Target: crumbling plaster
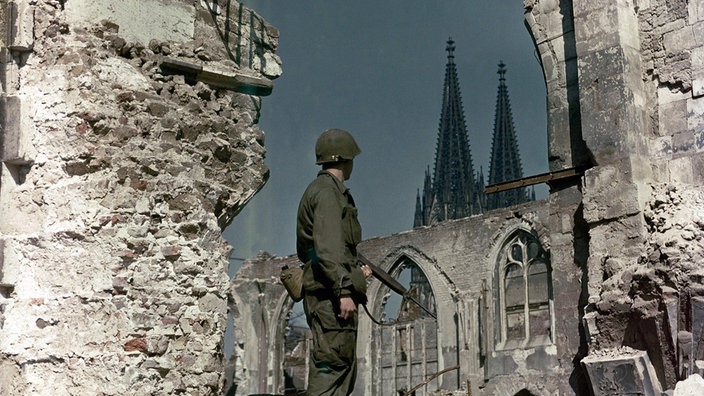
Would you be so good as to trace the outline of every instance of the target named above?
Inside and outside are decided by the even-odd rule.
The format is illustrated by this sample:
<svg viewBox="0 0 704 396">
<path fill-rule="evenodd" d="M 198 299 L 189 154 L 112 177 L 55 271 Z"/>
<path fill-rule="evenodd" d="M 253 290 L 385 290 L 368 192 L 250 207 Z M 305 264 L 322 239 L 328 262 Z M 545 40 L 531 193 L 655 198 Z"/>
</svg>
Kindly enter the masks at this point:
<svg viewBox="0 0 704 396">
<path fill-rule="evenodd" d="M 250 10 L 233 1 L 80 1 L 29 0 L 0 2 L 2 102 L 0 212 L 0 395 L 69 395 L 222 394 L 224 381 L 223 336 L 226 327 L 229 247 L 220 233 L 267 179 L 263 132 L 257 128 L 261 98 L 242 92 L 248 89 L 264 94 L 281 71 L 276 54 L 278 31 Z M 199 80 L 199 75 L 166 68 L 167 62 L 181 62 L 190 68 L 215 70 L 224 82 L 219 87 Z"/>
</svg>

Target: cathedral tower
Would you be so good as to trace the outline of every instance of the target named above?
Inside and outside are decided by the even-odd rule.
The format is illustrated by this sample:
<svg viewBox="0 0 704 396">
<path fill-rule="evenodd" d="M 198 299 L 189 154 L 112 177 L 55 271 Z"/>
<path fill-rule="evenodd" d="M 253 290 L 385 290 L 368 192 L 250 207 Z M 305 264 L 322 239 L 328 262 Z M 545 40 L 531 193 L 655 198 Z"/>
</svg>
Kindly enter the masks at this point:
<svg viewBox="0 0 704 396">
<path fill-rule="evenodd" d="M 498 73 L 499 82 L 495 114 L 494 129 L 491 153 L 488 184 L 490 185 L 519 179 L 523 177 L 522 167 L 513 121 L 505 76 L 506 72 L 505 64 L 500 60 Z M 525 187 L 495 193 L 487 195 L 487 209 L 495 209 L 514 205 L 530 200 Z"/>
<path fill-rule="evenodd" d="M 465 217 L 483 212 L 483 185 L 478 184 L 477 177 L 474 172 L 456 68 L 454 61 L 454 42 L 450 37 L 446 49 L 448 53 L 443 93 L 443 100 L 439 128 L 434 169 L 431 180 L 430 170 L 426 171 L 423 194 L 418 193 L 414 227 L 433 224 L 445 220 Z"/>
</svg>

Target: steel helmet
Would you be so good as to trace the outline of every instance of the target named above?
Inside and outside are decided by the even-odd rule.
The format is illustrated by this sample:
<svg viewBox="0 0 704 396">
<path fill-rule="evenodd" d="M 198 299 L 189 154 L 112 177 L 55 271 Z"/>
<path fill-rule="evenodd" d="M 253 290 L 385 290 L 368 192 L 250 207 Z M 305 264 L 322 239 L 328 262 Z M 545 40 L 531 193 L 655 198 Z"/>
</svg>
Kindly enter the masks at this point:
<svg viewBox="0 0 704 396">
<path fill-rule="evenodd" d="M 361 151 L 351 134 L 347 131 L 339 129 L 329 129 L 322 133 L 317 140 L 315 146 L 316 164 L 320 164 L 332 162 L 337 162 L 341 160 L 352 160 L 356 156 L 361 153 Z"/>
</svg>

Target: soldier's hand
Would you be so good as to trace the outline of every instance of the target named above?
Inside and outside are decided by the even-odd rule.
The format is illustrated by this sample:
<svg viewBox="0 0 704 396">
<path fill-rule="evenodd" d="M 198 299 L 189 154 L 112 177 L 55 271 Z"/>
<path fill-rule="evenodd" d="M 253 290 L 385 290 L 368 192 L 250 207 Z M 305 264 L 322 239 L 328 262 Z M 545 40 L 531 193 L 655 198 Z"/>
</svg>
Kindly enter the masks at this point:
<svg viewBox="0 0 704 396">
<path fill-rule="evenodd" d="M 356 305 L 354 301 L 351 297 L 340 297 L 340 312 L 339 317 L 345 320 L 351 318 L 356 310 Z"/>
<path fill-rule="evenodd" d="M 369 266 L 365 265 L 363 265 L 362 264 L 361 269 L 365 277 L 366 278 L 367 278 L 372 275 L 372 270 Z"/>
</svg>

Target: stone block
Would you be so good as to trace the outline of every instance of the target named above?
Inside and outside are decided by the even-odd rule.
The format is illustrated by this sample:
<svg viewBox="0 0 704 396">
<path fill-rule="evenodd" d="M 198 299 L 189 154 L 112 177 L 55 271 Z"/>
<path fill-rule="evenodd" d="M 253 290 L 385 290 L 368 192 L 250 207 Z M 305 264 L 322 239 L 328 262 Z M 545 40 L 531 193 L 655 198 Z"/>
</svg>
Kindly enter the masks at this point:
<svg viewBox="0 0 704 396">
<path fill-rule="evenodd" d="M 699 360 L 704 359 L 704 340 L 701 338 L 704 337 L 704 297 L 698 296 L 693 296 L 691 300 L 691 310 L 692 332 L 692 360 Z"/>
<path fill-rule="evenodd" d="M 651 8 L 651 0 L 635 0 L 635 4 L 639 11 L 643 11 Z"/>
<path fill-rule="evenodd" d="M 677 344 L 678 375 L 681 377 L 685 377 L 689 375 L 691 366 L 693 362 L 691 358 L 692 354 L 692 333 L 685 331 L 679 331 L 677 335 Z"/>
<path fill-rule="evenodd" d="M 692 66 L 695 68 L 700 68 L 704 67 L 704 60 L 702 57 L 704 54 L 704 36 L 704 21 L 692 25 L 693 36 L 694 36 L 696 41 L 693 45 L 691 54 L 692 60 Z"/>
<path fill-rule="evenodd" d="M 577 53 L 582 55 L 619 45 L 620 36 L 618 28 L 618 15 L 612 8 L 604 8 L 579 16 L 575 15 L 574 27 Z"/>
<path fill-rule="evenodd" d="M 704 169 L 704 154 L 699 154 L 692 157 L 692 168 L 699 170 Z M 693 173 L 693 182 L 699 185 L 704 184 L 704 172 L 698 171 Z M 704 130 L 700 133 L 704 135 Z M 704 140 L 704 136 L 700 139 Z"/>
<path fill-rule="evenodd" d="M 572 227 L 574 219 L 573 214 L 574 209 L 582 203 L 582 194 L 577 186 L 570 187 L 561 189 L 558 194 L 551 196 L 552 204 L 557 214 L 564 215 L 562 211 L 566 209 L 567 213 L 565 214 L 571 219 L 567 221 Z"/>
<path fill-rule="evenodd" d="M 648 396 L 658 396 L 662 394 L 661 386 L 646 352 L 624 348 L 619 350 L 609 351 L 597 351 L 598 354 L 593 353 L 583 359 L 582 363 L 586 369 L 593 396 L 610 396 L 634 394 Z"/>
<path fill-rule="evenodd" d="M 665 306 L 667 315 L 666 318 L 670 332 L 670 337 L 673 345 L 677 345 L 677 336 L 679 332 L 679 313 L 680 307 L 679 300 L 679 296 L 676 289 L 667 286 L 663 286 L 663 302 Z"/>
<path fill-rule="evenodd" d="M 704 97 L 700 97 L 687 100 L 687 125 L 688 129 L 698 132 L 704 131 Z"/>
<path fill-rule="evenodd" d="M 565 31 L 564 22 L 559 10 L 555 10 L 541 19 L 541 27 L 545 29 L 546 39 L 550 41 L 553 54 L 557 60 L 564 60 L 564 56 L 560 55 L 564 52 L 565 42 L 574 42 L 574 31 Z"/>
<path fill-rule="evenodd" d="M 693 48 L 698 45 L 694 33 L 692 26 L 684 26 L 684 28 L 663 34 L 663 43 L 666 53 L 671 56 L 676 55 Z"/>
<path fill-rule="evenodd" d="M 22 394 L 26 386 L 25 380 L 22 377 L 22 370 L 19 365 L 10 360 L 8 360 L 3 357 L 0 361 L 0 395 L 7 395 Z"/>
<path fill-rule="evenodd" d="M 15 51 L 24 51 L 31 50 L 33 43 L 33 33 L 34 15 L 27 2 L 22 2 L 4 1 L 0 6 L 0 36 L 0 48 L 7 47 Z"/>
<path fill-rule="evenodd" d="M 624 161 L 620 161 L 611 165 L 592 168 L 585 173 L 584 180 L 585 187 L 584 202 L 584 219 L 591 223 L 625 216 L 639 212 L 637 185 L 631 180 L 630 165 Z"/>
<path fill-rule="evenodd" d="M 690 23 L 701 22 L 699 21 L 704 21 L 704 3 L 700 1 L 689 1 L 688 4 L 688 11 Z"/>
<path fill-rule="evenodd" d="M 594 2 L 575 2 L 575 20 L 574 24 L 577 41 L 577 49 L 579 54 L 584 54 L 605 49 L 614 46 L 640 48 L 638 20 L 630 5 L 625 2 L 600 1 Z"/>
<path fill-rule="evenodd" d="M 694 132 L 686 131 L 673 134 L 672 145 L 673 143 L 673 153 L 682 155 L 681 154 L 693 151 L 695 147 L 695 141 Z"/>
<path fill-rule="evenodd" d="M 626 56 L 623 49 L 617 46 L 612 46 L 607 48 L 587 54 L 581 57 L 579 61 L 579 80 L 582 87 L 591 86 L 593 81 L 597 81 L 602 82 L 601 87 L 607 88 L 611 85 L 605 85 L 603 79 L 610 78 L 618 78 L 623 74 L 625 67 Z M 617 81 L 608 81 L 609 84 L 617 83 L 621 85 L 624 83 Z"/>
<path fill-rule="evenodd" d="M 541 56 L 541 62 L 543 66 L 543 70 L 548 90 L 548 92 L 560 92 L 559 87 L 563 84 L 563 73 L 561 73 L 554 59 L 551 55 L 549 45 L 545 44 L 541 44 L 538 46 Z M 556 100 L 549 95 L 548 100 L 552 102 L 556 102 Z"/>
<path fill-rule="evenodd" d="M 667 165 L 667 181 L 675 183 L 684 183 L 689 184 L 695 182 L 695 174 L 694 169 L 702 169 L 694 167 L 692 158 L 688 156 L 681 157 L 672 159 Z"/>
<path fill-rule="evenodd" d="M 622 4 L 617 8 L 618 12 L 617 20 L 618 18 L 619 45 L 633 49 L 639 53 L 641 49 L 641 41 L 639 23 L 637 15 L 633 11 L 632 6 Z"/>
<path fill-rule="evenodd" d="M 668 103 L 663 103 L 658 106 L 658 127 L 656 134 L 660 136 L 670 136 L 683 131 L 687 130 L 687 100 L 681 100 Z"/>
<path fill-rule="evenodd" d="M 4 1 L 0 3 L 0 21 L 3 21 L 3 23 L 0 23 L 0 49 L 1 49 L 7 46 L 7 43 L 9 24 L 5 22 L 8 21 L 9 13 L 11 9 L 10 3 Z"/>
<path fill-rule="evenodd" d="M 573 11 L 575 18 L 591 14 L 598 11 L 613 7 L 615 2 L 612 0 L 597 0 L 593 1 L 586 2 L 578 1 L 573 4 Z"/>
<path fill-rule="evenodd" d="M 693 374 L 683 381 L 681 381 L 676 384 L 673 396 L 698 396 L 704 394 L 704 380 L 700 374 Z"/>
<path fill-rule="evenodd" d="M 672 89 L 668 85 L 663 85 L 657 89 L 657 100 L 660 105 L 667 104 L 678 101 L 686 100 L 690 98 L 690 95 L 678 89 Z"/>
<path fill-rule="evenodd" d="M 0 161 L 16 161 L 22 159 L 21 118 L 22 105 L 20 97 L 15 96 L 0 97 L 0 119 L 2 123 L 0 127 L 1 132 L 0 137 Z"/>
<path fill-rule="evenodd" d="M 548 150 L 551 161 L 555 162 L 557 158 L 560 158 L 562 163 L 569 164 L 565 167 L 571 166 L 571 161 L 570 138 L 569 133 L 565 133 L 565 131 L 569 131 L 570 124 L 568 114 L 568 107 L 548 111 Z"/>
<path fill-rule="evenodd" d="M 34 34 L 34 13 L 28 2 L 8 2 L 6 18 L 9 32 L 8 41 L 8 47 L 14 51 L 26 52 L 32 50 Z"/>
<path fill-rule="evenodd" d="M 704 97 L 704 71 L 699 71 L 701 72 L 693 73 L 692 88 L 692 94 L 693 98 L 700 98 Z"/>
</svg>

